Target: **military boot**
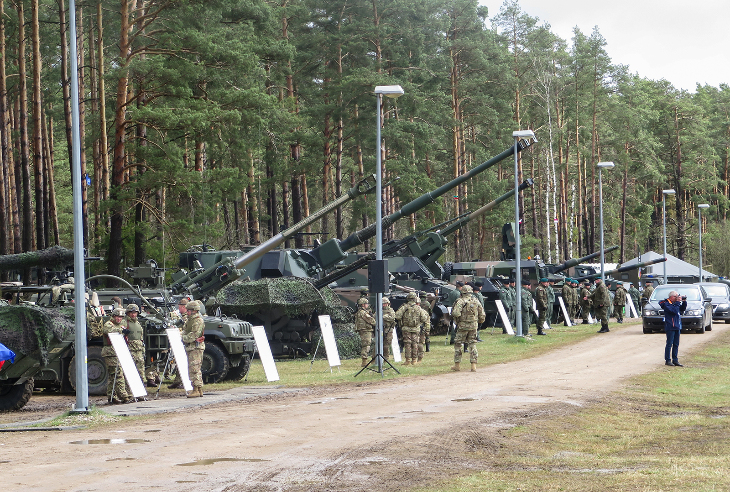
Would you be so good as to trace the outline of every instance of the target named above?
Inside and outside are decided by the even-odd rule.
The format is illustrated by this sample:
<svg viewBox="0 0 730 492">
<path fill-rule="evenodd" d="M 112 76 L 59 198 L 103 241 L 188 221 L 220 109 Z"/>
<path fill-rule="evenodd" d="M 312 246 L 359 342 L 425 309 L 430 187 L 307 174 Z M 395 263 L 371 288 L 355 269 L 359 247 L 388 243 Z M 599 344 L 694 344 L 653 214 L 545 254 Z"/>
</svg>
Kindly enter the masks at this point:
<svg viewBox="0 0 730 492">
<path fill-rule="evenodd" d="M 420 357 L 416 360 L 412 361 L 412 365 L 417 365 L 421 363 L 422 361 L 422 357 Z"/>
<path fill-rule="evenodd" d="M 363 367 L 363 368 L 367 366 L 368 360 L 367 358 L 362 358 L 361 361 L 361 367 Z"/>
<path fill-rule="evenodd" d="M 405 366 L 409 365 L 410 363 L 410 359 L 405 358 L 403 364 Z"/>
<path fill-rule="evenodd" d="M 544 328 L 540 327 L 538 327 L 537 331 L 537 335 L 546 335 L 545 331 L 544 333 Z"/>
<path fill-rule="evenodd" d="M 453 364 L 455 365 L 450 368 L 451 370 L 456 372 L 460 371 L 460 362 L 456 362 Z"/>
<path fill-rule="evenodd" d="M 203 388 L 204 387 L 201 386 L 197 387 L 199 396 L 199 397 L 203 397 Z"/>
<path fill-rule="evenodd" d="M 187 394 L 187 398 L 191 398 L 200 397 L 202 396 L 202 387 L 196 386 L 194 386 L 193 390 Z"/>
<path fill-rule="evenodd" d="M 472 362 L 471 365 L 471 372 L 476 372 L 476 368 L 477 364 L 476 362 Z"/>
</svg>

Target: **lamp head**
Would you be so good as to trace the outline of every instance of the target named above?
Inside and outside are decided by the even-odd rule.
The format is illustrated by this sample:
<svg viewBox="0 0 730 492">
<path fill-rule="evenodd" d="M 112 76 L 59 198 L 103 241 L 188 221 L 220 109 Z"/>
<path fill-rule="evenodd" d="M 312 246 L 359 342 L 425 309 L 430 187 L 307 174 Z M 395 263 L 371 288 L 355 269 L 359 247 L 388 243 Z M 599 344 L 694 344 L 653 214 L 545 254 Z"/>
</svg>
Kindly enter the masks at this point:
<svg viewBox="0 0 730 492">
<path fill-rule="evenodd" d="M 699 204 L 698 207 L 700 209 L 706 209 L 710 207 L 710 205 L 708 204 Z"/>
<path fill-rule="evenodd" d="M 664 190 L 661 192 L 665 195 L 673 195 L 677 192 L 673 189 L 666 189 L 668 190 Z"/>
<path fill-rule="evenodd" d="M 387 86 L 376 86 L 374 90 L 375 94 L 381 94 L 391 98 L 396 98 L 404 94 L 403 88 L 399 85 L 391 85 Z"/>
<path fill-rule="evenodd" d="M 607 161 L 609 162 L 600 162 L 596 165 L 600 169 L 612 169 L 616 166 L 615 165 L 613 162 Z"/>
</svg>

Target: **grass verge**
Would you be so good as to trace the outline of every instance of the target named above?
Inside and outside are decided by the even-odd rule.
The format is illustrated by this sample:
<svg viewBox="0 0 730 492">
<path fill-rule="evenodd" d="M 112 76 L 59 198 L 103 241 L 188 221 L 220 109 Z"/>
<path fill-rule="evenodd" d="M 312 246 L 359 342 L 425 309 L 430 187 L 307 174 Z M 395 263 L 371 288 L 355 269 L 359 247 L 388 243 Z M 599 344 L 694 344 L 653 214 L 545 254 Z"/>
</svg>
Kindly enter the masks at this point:
<svg viewBox="0 0 730 492">
<path fill-rule="evenodd" d="M 532 490 L 541 491 L 730 491 L 730 353 L 727 349 L 730 333 L 724 333 L 713 345 L 693 354 L 685 368 L 663 368 L 653 373 L 636 377 L 622 390 L 584 409 L 569 411 L 558 417 L 527 419 L 502 432 L 485 447 L 471 446 L 467 452 L 470 461 L 483 471 L 467 473 L 430 488 L 418 488 L 419 492 L 504 491 Z"/>
</svg>

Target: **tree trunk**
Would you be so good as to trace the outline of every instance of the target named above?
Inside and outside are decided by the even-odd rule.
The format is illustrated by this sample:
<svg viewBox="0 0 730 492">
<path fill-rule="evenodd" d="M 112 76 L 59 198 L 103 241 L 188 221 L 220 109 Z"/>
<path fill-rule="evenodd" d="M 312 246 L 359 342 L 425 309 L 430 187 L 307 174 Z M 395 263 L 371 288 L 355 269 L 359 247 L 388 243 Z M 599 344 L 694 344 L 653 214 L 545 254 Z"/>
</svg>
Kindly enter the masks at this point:
<svg viewBox="0 0 730 492">
<path fill-rule="evenodd" d="M 44 140 L 46 143 L 46 161 L 47 165 L 46 169 L 47 173 L 46 176 L 48 184 L 48 213 L 53 245 L 60 245 L 60 235 L 58 219 L 57 204 L 55 188 L 54 169 L 54 144 L 53 119 L 50 118 L 44 128 Z M 44 123 L 46 118 L 44 114 Z"/>
<path fill-rule="evenodd" d="M 4 0 L 0 0 L 0 255 L 6 255 L 10 253 L 9 233 L 12 229 L 12 217 L 10 203 L 10 179 L 9 172 L 11 163 L 9 141 L 8 135 L 10 131 L 7 119 L 7 86 L 5 66 L 6 59 Z M 7 273 L 2 273 L 1 281 L 7 280 Z"/>
<path fill-rule="evenodd" d="M 101 161 L 101 196 L 104 201 L 109 200 L 110 188 L 109 163 L 108 141 L 106 119 L 105 84 L 105 74 L 102 13 L 102 5 L 100 1 L 97 5 L 97 27 L 98 31 L 97 50 L 98 85 L 99 103 L 99 115 L 100 135 L 99 142 Z"/>
<path fill-rule="evenodd" d="M 18 64 L 19 70 L 19 108 L 20 154 L 20 164 L 22 176 L 23 206 L 22 214 L 23 218 L 23 228 L 22 232 L 23 244 L 23 250 L 27 252 L 34 249 L 33 226 L 32 190 L 30 180 L 30 155 L 28 129 L 27 73 L 26 68 L 24 17 L 24 7 L 22 1 L 17 3 L 17 9 L 19 24 Z M 24 281 L 27 285 L 31 279 L 24 277 Z"/>
<path fill-rule="evenodd" d="M 249 240 L 250 244 L 258 245 L 260 242 L 258 202 L 256 197 L 254 185 L 255 181 L 255 171 L 254 160 L 252 150 L 249 149 L 249 157 L 250 163 L 248 175 L 249 183 L 247 190 L 247 196 L 248 200 L 247 205 L 249 208 L 248 215 L 249 221 L 248 225 L 249 233 Z"/>
<path fill-rule="evenodd" d="M 33 163 L 35 192 L 36 242 L 37 249 L 44 249 L 48 246 L 44 220 L 45 215 L 43 191 L 45 187 L 44 178 L 43 146 L 42 142 L 41 93 L 41 64 L 39 18 L 39 0 L 32 0 L 32 48 L 33 84 L 32 107 L 33 131 Z"/>
</svg>

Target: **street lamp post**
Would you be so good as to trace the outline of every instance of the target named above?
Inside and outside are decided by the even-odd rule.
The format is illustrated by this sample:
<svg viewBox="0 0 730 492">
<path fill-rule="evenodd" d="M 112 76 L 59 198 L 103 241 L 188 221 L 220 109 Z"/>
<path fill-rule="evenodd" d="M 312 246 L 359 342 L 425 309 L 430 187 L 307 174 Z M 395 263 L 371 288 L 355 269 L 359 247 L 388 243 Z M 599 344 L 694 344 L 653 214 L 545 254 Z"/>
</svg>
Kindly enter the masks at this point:
<svg viewBox="0 0 730 492">
<path fill-rule="evenodd" d="M 516 302 L 515 330 L 516 336 L 523 336 L 522 329 L 521 292 L 520 242 L 520 228 L 519 205 L 519 185 L 518 164 L 519 160 L 518 143 L 520 139 L 531 138 L 536 141 L 534 132 L 530 130 L 513 131 L 514 145 L 514 166 L 515 208 L 515 272 L 515 278 L 516 286 L 515 291 L 516 295 L 515 304 Z"/>
<path fill-rule="evenodd" d="M 673 195 L 677 192 L 673 189 L 662 190 L 663 198 L 662 197 L 663 216 L 663 250 L 665 262 L 664 260 L 663 265 L 663 277 L 664 285 L 668 283 L 667 279 L 666 262 L 667 257 L 666 232 L 666 195 Z"/>
<path fill-rule="evenodd" d="M 391 85 L 389 86 L 376 86 L 374 91 L 377 100 L 376 117 L 377 126 L 376 137 L 376 208 L 376 261 L 382 261 L 383 250 L 382 245 L 383 241 L 382 222 L 382 167 L 381 118 L 381 113 L 382 95 L 392 98 L 396 98 L 404 94 L 404 91 L 400 85 Z M 376 356 L 378 367 L 378 372 L 383 376 L 383 364 L 382 360 L 383 346 L 383 327 L 382 292 L 376 292 Z"/>
<path fill-rule="evenodd" d="M 597 166 L 599 170 L 599 205 L 600 227 L 600 262 L 601 278 L 602 282 L 605 282 L 605 270 L 604 266 L 605 262 L 604 235 L 603 212 L 602 185 L 602 169 L 613 169 L 615 166 L 613 162 L 599 162 Z"/>
<path fill-rule="evenodd" d="M 702 227 L 701 210 L 709 208 L 711 206 L 708 204 L 698 204 L 699 234 L 699 282 L 703 282 L 702 263 Z"/>
</svg>

